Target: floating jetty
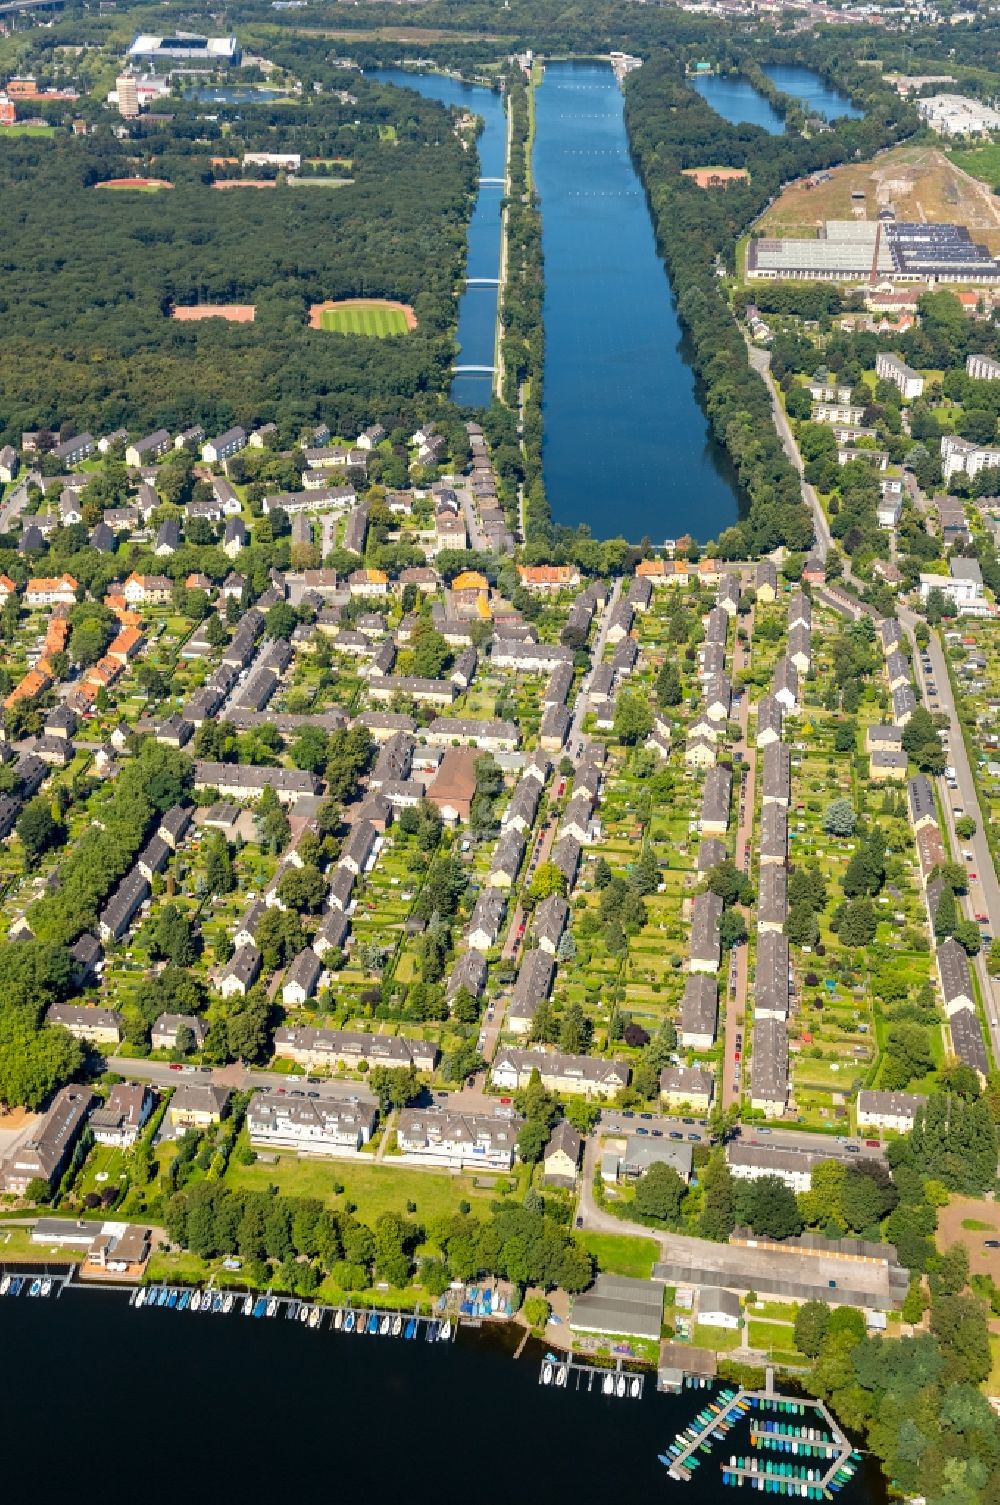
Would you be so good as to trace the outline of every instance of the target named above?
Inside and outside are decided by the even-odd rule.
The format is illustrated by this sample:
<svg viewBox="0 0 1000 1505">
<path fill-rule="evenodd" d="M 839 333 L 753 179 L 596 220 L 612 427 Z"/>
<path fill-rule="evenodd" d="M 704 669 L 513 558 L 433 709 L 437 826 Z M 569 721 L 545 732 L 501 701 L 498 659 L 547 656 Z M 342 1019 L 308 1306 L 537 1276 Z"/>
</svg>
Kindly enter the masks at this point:
<svg viewBox="0 0 1000 1505">
<path fill-rule="evenodd" d="M 767 1453 L 789 1453 L 810 1461 L 793 1463 L 771 1456 L 760 1458 L 753 1453 L 743 1456 L 731 1455 L 728 1464 L 721 1465 L 724 1485 L 746 1484 L 761 1491 L 818 1500 L 828 1500 L 854 1475 L 859 1457 L 823 1403 L 779 1395 L 773 1390 L 772 1373 L 769 1369 L 765 1391 L 724 1388 L 673 1441 L 659 1459 L 673 1478 L 687 1482 L 711 1451 L 714 1442 L 721 1441 L 738 1422 L 749 1418 L 751 1446 Z M 810 1424 L 809 1417 L 818 1418 L 822 1426 Z"/>
<path fill-rule="evenodd" d="M 587 1393 L 596 1393 L 614 1399 L 637 1400 L 642 1398 L 646 1375 L 640 1371 L 625 1370 L 620 1359 L 612 1370 L 581 1362 L 571 1355 L 557 1355 L 548 1351 L 541 1363 L 538 1381 L 540 1385 L 560 1389 L 585 1389 Z"/>
<path fill-rule="evenodd" d="M 136 1308 L 161 1308 L 196 1314 L 233 1315 L 259 1320 L 283 1317 L 316 1332 L 325 1327 L 331 1331 L 414 1340 L 421 1336 L 426 1342 L 449 1342 L 457 1336 L 458 1320 L 446 1316 L 427 1316 L 395 1310 L 348 1306 L 333 1308 L 268 1291 L 262 1294 L 214 1287 L 175 1287 L 159 1284 L 140 1287 L 130 1293 L 130 1305 Z"/>
<path fill-rule="evenodd" d="M 0 1297 L 9 1299 L 24 1296 L 35 1299 L 45 1299 L 51 1297 L 59 1297 L 71 1279 L 72 1269 L 68 1270 L 63 1266 L 55 1273 L 51 1273 L 45 1268 L 35 1268 L 29 1271 L 17 1270 L 4 1270 L 0 1278 Z"/>
</svg>

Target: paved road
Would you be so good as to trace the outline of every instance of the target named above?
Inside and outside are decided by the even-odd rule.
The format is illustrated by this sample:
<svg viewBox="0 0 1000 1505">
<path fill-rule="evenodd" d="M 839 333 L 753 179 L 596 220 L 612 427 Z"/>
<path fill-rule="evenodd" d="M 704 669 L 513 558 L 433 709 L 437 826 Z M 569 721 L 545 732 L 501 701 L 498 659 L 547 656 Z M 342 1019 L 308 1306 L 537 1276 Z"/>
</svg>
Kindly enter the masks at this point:
<svg viewBox="0 0 1000 1505">
<path fill-rule="evenodd" d="M 803 463 L 792 431 L 770 372 L 770 353 L 748 344 L 748 353 L 751 366 L 762 375 L 771 397 L 774 422 L 787 456 L 799 474 L 803 476 Z M 802 478 L 802 491 L 803 499 L 812 511 L 817 538 L 817 550 L 824 559 L 833 542 L 826 518 L 814 488 Z"/>
<path fill-rule="evenodd" d="M 28 469 L 18 480 L 15 486 L 9 491 L 5 500 L 0 508 L 0 532 L 8 532 L 28 502 L 28 484 L 32 481 L 40 483 L 40 474 Z"/>
<path fill-rule="evenodd" d="M 928 675 L 913 637 L 913 630 L 920 619 L 910 610 L 900 607 L 897 613 L 911 640 L 915 675 L 928 709 L 946 714 L 949 720 L 948 756 L 959 788 L 951 791 L 942 777 L 936 780 L 954 855 L 976 879 L 970 879 L 968 899 L 958 901 L 969 919 L 978 914 L 987 914 L 990 935 L 1000 935 L 1000 887 L 986 837 L 982 814 L 961 728 L 943 649 L 937 634 L 931 633 L 928 652 L 933 670 Z M 1000 991 L 986 970 L 984 958 L 981 953 L 974 962 L 987 1014 L 994 1060 L 1000 1064 Z M 955 806 L 977 822 L 974 837 L 959 839 L 955 829 Z M 960 854 L 965 851 L 972 851 L 974 862 L 966 862 Z M 936 693 L 932 694 L 927 686 L 933 681 Z"/>
<path fill-rule="evenodd" d="M 588 706 L 588 695 L 593 669 L 602 662 L 612 617 L 621 594 L 623 581 L 618 578 L 600 619 L 598 631 L 591 652 L 591 667 L 580 682 L 567 744 L 570 757 L 577 759 L 582 751 L 583 736 L 582 729 Z"/>
<path fill-rule="evenodd" d="M 109 1069 L 128 1079 L 150 1082 L 161 1087 L 174 1087 L 186 1082 L 209 1082 L 244 1091 L 254 1087 L 289 1090 L 296 1089 L 315 1091 L 322 1097 L 343 1099 L 354 1098 L 373 1104 L 378 1099 L 358 1082 L 316 1078 L 307 1083 L 307 1078 L 233 1065 L 205 1070 L 199 1068 L 174 1070 L 169 1063 L 110 1056 L 107 1062 Z"/>
<path fill-rule="evenodd" d="M 458 493 L 469 537 L 470 546 L 474 551 L 491 552 L 491 546 L 481 529 L 477 512 L 470 493 L 466 488 L 460 488 Z"/>
<path fill-rule="evenodd" d="M 741 1064 L 736 1058 L 737 1048 L 742 1052 L 742 1043 L 737 1046 L 737 1037 L 744 1029 L 748 983 L 749 947 L 743 944 L 730 953 L 724 976 L 728 1001 L 725 1016 L 722 1091 L 723 1108 L 740 1103 Z M 754 812 L 756 764 L 756 747 L 748 739 L 749 693 L 743 692 L 739 711 L 740 739 L 734 750 L 742 755 L 742 764 L 736 763 L 736 768 L 747 767 L 747 776 L 740 789 L 735 861 L 741 871 L 749 873 L 750 869 Z M 751 652 L 737 640 L 734 650 L 734 675 L 749 666 Z M 748 925 L 753 923 L 751 913 L 743 910 Z M 751 630 L 752 612 L 747 630 Z"/>
</svg>

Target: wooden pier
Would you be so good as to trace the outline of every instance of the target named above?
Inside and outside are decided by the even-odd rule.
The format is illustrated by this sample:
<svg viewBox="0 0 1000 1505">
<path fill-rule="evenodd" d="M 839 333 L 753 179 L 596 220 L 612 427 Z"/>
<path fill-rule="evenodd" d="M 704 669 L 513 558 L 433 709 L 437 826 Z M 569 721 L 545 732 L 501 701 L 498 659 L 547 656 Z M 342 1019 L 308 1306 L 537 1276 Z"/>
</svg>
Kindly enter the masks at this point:
<svg viewBox="0 0 1000 1505">
<path fill-rule="evenodd" d="M 571 1355 L 556 1355 L 549 1352 L 541 1362 L 538 1384 L 553 1388 L 582 1390 L 615 1399 L 639 1400 L 643 1397 L 646 1375 L 641 1371 L 625 1370 L 620 1358 L 613 1370 L 581 1362 Z"/>
</svg>

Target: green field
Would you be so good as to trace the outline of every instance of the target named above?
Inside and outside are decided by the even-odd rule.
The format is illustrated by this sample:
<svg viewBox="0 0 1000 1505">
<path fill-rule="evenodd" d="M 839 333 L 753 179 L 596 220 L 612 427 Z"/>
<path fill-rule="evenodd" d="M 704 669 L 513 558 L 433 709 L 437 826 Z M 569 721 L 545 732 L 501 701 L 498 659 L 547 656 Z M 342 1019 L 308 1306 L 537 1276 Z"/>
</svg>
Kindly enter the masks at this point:
<svg viewBox="0 0 1000 1505">
<path fill-rule="evenodd" d="M 653 1265 L 659 1255 L 659 1247 L 655 1239 L 613 1234 L 587 1232 L 579 1234 L 579 1240 L 596 1260 L 601 1271 L 616 1275 L 648 1280 L 651 1276 Z"/>
<path fill-rule="evenodd" d="M 0 139 L 6 136 L 50 136 L 55 134 L 56 127 L 47 125 L 38 125 L 25 123 L 21 124 L 15 124 L 3 127 L 0 131 Z"/>
<path fill-rule="evenodd" d="M 291 1155 L 280 1155 L 276 1164 L 259 1161 L 249 1167 L 231 1163 L 226 1179 L 232 1187 L 263 1192 L 275 1184 L 285 1196 L 316 1197 L 339 1209 L 348 1201 L 355 1203 L 361 1219 L 372 1226 L 383 1211 L 406 1215 L 410 1201 L 416 1205 L 416 1217 L 425 1222 L 437 1216 L 457 1213 L 459 1201 L 468 1200 L 482 1216 L 497 1193 L 493 1188 L 476 1188 L 470 1175 L 450 1175 L 395 1165 L 391 1159 L 379 1164 L 354 1159 L 335 1162 L 300 1160 Z M 344 1184 L 345 1194 L 337 1197 L 333 1192 L 334 1181 Z"/>
<path fill-rule="evenodd" d="M 1000 183 L 1000 144 L 992 144 L 984 146 L 948 152 L 949 158 L 956 166 L 976 178 L 993 186 Z"/>
<path fill-rule="evenodd" d="M 368 306 L 350 305 L 323 310 L 321 317 L 322 328 L 327 331 L 348 334 L 363 335 L 380 338 L 407 334 L 407 321 L 402 309 L 377 305 Z"/>
</svg>

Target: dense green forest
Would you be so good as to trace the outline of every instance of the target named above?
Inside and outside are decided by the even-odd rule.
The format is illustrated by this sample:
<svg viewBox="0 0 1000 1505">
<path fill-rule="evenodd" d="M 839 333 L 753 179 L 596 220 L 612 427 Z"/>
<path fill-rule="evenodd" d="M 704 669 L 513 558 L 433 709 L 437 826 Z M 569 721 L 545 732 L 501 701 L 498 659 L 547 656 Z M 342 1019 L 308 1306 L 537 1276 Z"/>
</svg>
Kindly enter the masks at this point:
<svg viewBox="0 0 1000 1505">
<path fill-rule="evenodd" d="M 77 429 L 176 427 L 200 421 L 210 431 L 270 419 L 290 424 L 322 416 L 336 432 L 353 433 L 369 421 L 412 417 L 421 393 L 430 403 L 445 386 L 453 354 L 454 286 L 465 256 L 465 228 L 476 172 L 474 155 L 462 148 L 443 109 L 412 94 L 352 80 L 353 105 L 323 95 L 285 107 L 217 108 L 218 121 L 198 119 L 193 106 L 176 102 L 171 125 L 143 124 L 138 140 L 119 142 L 105 132 L 87 138 L 13 138 L 0 155 L 0 191 L 5 213 L 0 258 L 0 427 L 6 440 L 25 428 L 68 421 Z M 280 185 L 271 190 L 212 191 L 212 155 L 239 156 L 250 147 L 328 157 L 350 154 L 353 185 L 334 189 Z M 390 296 L 413 304 L 420 324 L 415 334 L 391 340 L 361 340 L 307 329 L 309 304 L 344 296 Z M 256 323 L 183 325 L 169 319 L 171 303 L 236 302 L 256 305 Z M 149 173 L 176 185 L 160 193 L 94 191 L 94 182 Z M 379 125 L 395 129 L 383 140 Z"/>
</svg>

